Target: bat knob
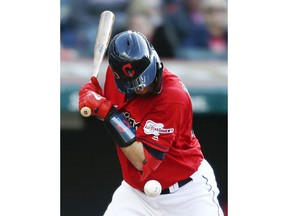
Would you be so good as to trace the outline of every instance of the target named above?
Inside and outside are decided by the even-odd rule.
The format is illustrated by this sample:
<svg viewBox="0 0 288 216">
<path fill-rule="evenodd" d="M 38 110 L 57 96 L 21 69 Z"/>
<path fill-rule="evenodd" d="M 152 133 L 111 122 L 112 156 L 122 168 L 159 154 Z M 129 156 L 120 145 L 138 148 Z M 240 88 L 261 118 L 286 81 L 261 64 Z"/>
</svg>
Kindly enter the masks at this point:
<svg viewBox="0 0 288 216">
<path fill-rule="evenodd" d="M 91 109 L 88 107 L 83 107 L 80 111 L 80 112 L 83 117 L 87 117 L 91 116 Z"/>
</svg>

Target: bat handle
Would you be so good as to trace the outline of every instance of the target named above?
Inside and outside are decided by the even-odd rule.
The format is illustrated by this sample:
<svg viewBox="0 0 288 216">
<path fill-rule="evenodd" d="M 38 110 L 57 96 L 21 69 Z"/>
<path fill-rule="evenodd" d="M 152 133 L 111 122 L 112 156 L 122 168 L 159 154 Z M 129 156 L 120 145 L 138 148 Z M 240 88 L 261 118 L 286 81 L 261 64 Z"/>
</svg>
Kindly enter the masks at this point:
<svg viewBox="0 0 288 216">
<path fill-rule="evenodd" d="M 80 112 L 83 117 L 87 117 L 91 116 L 91 109 L 88 107 L 82 107 L 82 110 L 81 108 Z"/>
</svg>

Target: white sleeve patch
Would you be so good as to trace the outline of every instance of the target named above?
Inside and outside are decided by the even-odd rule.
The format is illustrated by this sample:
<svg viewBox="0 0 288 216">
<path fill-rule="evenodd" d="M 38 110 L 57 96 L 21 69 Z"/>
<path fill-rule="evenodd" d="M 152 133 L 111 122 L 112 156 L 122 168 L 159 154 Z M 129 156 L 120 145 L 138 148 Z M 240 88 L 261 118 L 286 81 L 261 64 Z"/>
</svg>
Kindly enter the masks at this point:
<svg viewBox="0 0 288 216">
<path fill-rule="evenodd" d="M 153 139 L 157 141 L 158 141 L 158 136 L 161 134 L 169 134 L 174 132 L 174 128 L 171 128 L 165 129 L 163 124 L 161 123 L 156 123 L 150 120 L 147 120 L 144 127 L 144 133 L 149 135 L 150 134 L 155 135 L 151 138 Z"/>
</svg>

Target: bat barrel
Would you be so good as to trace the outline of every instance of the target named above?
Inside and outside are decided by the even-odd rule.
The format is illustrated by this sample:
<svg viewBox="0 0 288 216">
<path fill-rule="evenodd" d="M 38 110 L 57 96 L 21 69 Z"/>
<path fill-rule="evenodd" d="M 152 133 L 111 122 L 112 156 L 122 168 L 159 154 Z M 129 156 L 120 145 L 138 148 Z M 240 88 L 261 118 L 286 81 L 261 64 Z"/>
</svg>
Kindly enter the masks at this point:
<svg viewBox="0 0 288 216">
<path fill-rule="evenodd" d="M 102 12 L 100 18 L 99 24 L 98 25 L 98 29 L 95 42 L 94 51 L 94 61 L 93 59 L 94 65 L 93 76 L 97 77 L 99 70 L 101 64 L 106 51 L 109 43 L 115 19 L 115 15 L 111 11 L 105 10 L 107 11 Z"/>
</svg>

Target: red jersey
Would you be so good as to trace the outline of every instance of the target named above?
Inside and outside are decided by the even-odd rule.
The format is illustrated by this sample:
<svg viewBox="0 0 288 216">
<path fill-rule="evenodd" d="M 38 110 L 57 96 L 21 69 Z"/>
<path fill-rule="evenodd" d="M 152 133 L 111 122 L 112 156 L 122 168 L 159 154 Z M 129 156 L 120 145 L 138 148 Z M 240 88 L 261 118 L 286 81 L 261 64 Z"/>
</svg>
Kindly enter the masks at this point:
<svg viewBox="0 0 288 216">
<path fill-rule="evenodd" d="M 132 164 L 126 157 L 117 144 L 116 146 L 118 155 L 122 170 L 123 179 L 133 187 L 143 191 L 145 183 L 149 180 L 153 179 L 159 181 L 164 189 L 169 187 L 179 181 L 187 178 L 195 172 L 203 159 L 201 147 L 196 137 L 192 132 L 192 127 L 193 119 L 191 98 L 186 88 L 180 78 L 170 72 L 165 67 L 163 73 L 163 83 L 162 90 L 159 94 L 146 97 L 137 96 L 127 101 L 125 94 L 120 93 L 117 88 L 114 79 L 112 70 L 108 67 L 106 75 L 106 79 L 104 89 L 105 97 L 113 102 L 119 111 L 123 112 L 128 121 L 136 128 L 136 140 L 141 142 L 146 145 L 161 152 L 165 153 L 165 157 L 155 171 L 151 172 L 145 179 L 141 178 L 141 172 L 135 168 Z"/>
</svg>

